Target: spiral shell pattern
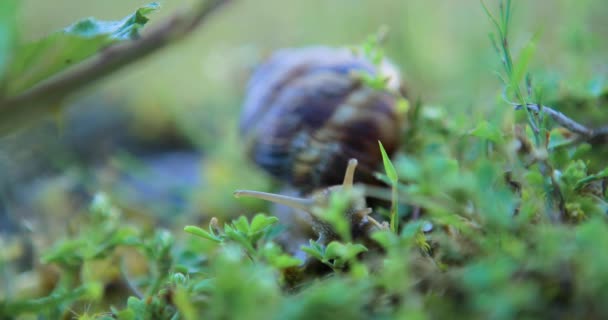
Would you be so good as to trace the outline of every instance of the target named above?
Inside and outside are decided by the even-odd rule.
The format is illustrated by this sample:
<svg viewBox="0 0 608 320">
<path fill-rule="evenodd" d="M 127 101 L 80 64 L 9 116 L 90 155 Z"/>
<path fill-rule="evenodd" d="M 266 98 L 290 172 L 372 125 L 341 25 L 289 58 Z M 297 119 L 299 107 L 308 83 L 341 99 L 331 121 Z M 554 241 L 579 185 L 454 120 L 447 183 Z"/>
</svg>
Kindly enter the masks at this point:
<svg viewBox="0 0 608 320">
<path fill-rule="evenodd" d="M 303 191 L 341 183 L 348 158 L 358 158 L 360 165 L 356 181 L 370 182 L 373 178 L 371 174 L 382 162 L 377 141 L 382 142 L 388 154 L 392 154 L 398 146 L 401 120 L 396 109 L 396 98 L 392 93 L 368 88 L 356 73 L 376 74 L 376 67 L 365 59 L 348 50 L 324 47 L 312 47 L 300 49 L 284 49 L 273 54 L 268 61 L 258 67 L 250 80 L 240 123 L 240 131 L 247 147 L 247 152 L 254 162 L 273 176 Z M 401 81 L 397 70 L 391 63 L 385 62 L 381 66 L 383 75 L 389 75 L 388 86 L 399 86 Z"/>
</svg>

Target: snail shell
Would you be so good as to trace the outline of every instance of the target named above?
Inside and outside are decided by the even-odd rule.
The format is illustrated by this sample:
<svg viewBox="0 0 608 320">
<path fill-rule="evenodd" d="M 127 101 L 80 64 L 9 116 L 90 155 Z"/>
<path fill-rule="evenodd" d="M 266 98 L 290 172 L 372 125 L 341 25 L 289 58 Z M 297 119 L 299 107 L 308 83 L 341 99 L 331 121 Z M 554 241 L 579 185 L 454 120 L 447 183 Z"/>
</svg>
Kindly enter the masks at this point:
<svg viewBox="0 0 608 320">
<path fill-rule="evenodd" d="M 341 183 L 349 159 L 355 158 L 359 161 L 358 182 L 373 182 L 372 173 L 382 161 L 377 141 L 382 142 L 388 154 L 392 154 L 398 146 L 401 120 L 396 109 L 396 97 L 388 91 L 381 91 L 370 88 L 363 83 L 356 73 L 375 75 L 378 70 L 373 64 L 349 50 L 324 47 L 312 47 L 300 49 L 285 49 L 277 52 L 265 63 L 258 68 L 250 80 L 240 123 L 240 130 L 249 155 L 255 163 L 273 176 L 303 192 L 309 192 L 315 189 Z M 385 61 L 381 67 L 382 75 L 389 75 L 387 86 L 396 91 L 401 82 L 397 68 Z"/>
</svg>

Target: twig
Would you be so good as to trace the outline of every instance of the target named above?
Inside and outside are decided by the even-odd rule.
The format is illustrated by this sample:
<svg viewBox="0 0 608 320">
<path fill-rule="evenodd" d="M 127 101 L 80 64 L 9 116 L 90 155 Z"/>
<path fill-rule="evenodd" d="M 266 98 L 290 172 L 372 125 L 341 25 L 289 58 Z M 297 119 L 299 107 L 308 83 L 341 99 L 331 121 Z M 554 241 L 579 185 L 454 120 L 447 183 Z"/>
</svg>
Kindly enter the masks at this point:
<svg viewBox="0 0 608 320">
<path fill-rule="evenodd" d="M 545 106 L 540 106 L 536 104 L 527 104 L 528 110 L 537 114 L 541 112 L 549 116 L 558 124 L 574 133 L 579 135 L 579 137 L 573 141 L 577 143 L 591 140 L 598 141 L 604 138 L 608 138 L 608 126 L 600 127 L 601 128 L 591 129 L 571 119 L 564 114 L 552 108 Z M 520 104 L 515 104 L 515 110 L 520 110 L 524 106 Z"/>
<path fill-rule="evenodd" d="M 587 137 L 591 137 L 594 131 L 577 122 L 571 119 L 562 113 L 551 108 L 546 106 L 540 106 L 536 104 L 527 104 L 527 109 L 537 114 L 542 112 L 551 116 L 554 121 L 562 126 L 567 129 L 577 134 Z M 523 106 L 521 105 L 515 105 L 515 110 L 523 109 Z"/>
<path fill-rule="evenodd" d="M 592 134 L 589 140 L 591 144 L 608 144 L 608 126 L 604 126 L 593 130 Z"/>
<path fill-rule="evenodd" d="M 105 49 L 95 56 L 68 70 L 41 83 L 17 96 L 8 98 L 0 103 L 0 134 L 7 131 L 7 126 L 11 126 L 16 122 L 28 121 L 30 117 L 40 117 L 40 115 L 46 115 L 56 110 L 57 104 L 72 93 L 128 65 L 137 61 L 182 38 L 191 32 L 204 22 L 215 11 L 231 0 L 207 0 L 202 2 L 197 8 L 173 16 L 170 20 L 148 33 L 144 33 L 140 38 L 135 40 L 116 44 Z"/>
</svg>

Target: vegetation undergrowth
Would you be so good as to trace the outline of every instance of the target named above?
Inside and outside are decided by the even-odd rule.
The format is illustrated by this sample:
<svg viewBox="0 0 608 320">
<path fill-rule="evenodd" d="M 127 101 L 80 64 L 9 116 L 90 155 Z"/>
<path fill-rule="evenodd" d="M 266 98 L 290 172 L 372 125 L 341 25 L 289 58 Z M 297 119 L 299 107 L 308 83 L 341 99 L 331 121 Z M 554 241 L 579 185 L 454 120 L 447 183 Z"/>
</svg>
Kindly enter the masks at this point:
<svg viewBox="0 0 608 320">
<path fill-rule="evenodd" d="M 121 209 L 106 194 L 98 193 L 77 229 L 41 255 L 41 281 L 53 284 L 35 296 L 9 289 L 0 297 L 0 319 L 29 316 L 40 319 L 279 319 L 394 319 L 460 318 L 467 319 L 560 318 L 602 318 L 608 316 L 608 257 L 601 254 L 608 246 L 608 164 L 605 157 L 606 142 L 601 139 L 602 129 L 587 128 L 552 107 L 565 102 L 529 71 L 540 35 L 535 35 L 516 53 L 511 46 L 512 2 L 500 1 L 497 9 L 482 2 L 492 28 L 489 44 L 495 49 L 502 68 L 497 73 L 503 84 L 495 102 L 493 116 L 464 128 L 456 124 L 446 108 L 406 100 L 400 101 L 408 126 L 403 138 L 409 142 L 391 161 L 381 145 L 385 171 L 376 175 L 386 183 L 392 206 L 382 211 L 390 227 L 372 234 L 370 243 L 360 243 L 350 238 L 339 198 L 326 208 L 327 219 L 342 239 L 323 244 L 312 239 L 300 248 L 302 255 L 295 256 L 280 245 L 279 237 L 285 232 L 280 220 L 266 212 L 221 223 L 212 217 L 206 227 L 187 225 L 182 233 L 163 230 L 145 231 L 125 219 Z M 154 5 L 123 21 L 125 26 L 95 37 L 104 46 L 142 27 Z M 58 70 L 48 70 L 34 78 L 3 82 L 12 84 L 5 91 L 12 94 Z M 361 52 L 379 63 L 383 54 L 377 42 L 370 40 L 363 44 Z M 588 103 L 607 108 L 606 101 L 589 92 Z M 373 88 L 382 88 L 385 78 L 362 79 Z M 0 271 L 8 270 L 9 250 L 0 255 Z M 608 96 L 608 87 L 604 86 L 599 95 Z M 6 72 L 9 79 L 20 72 Z"/>
</svg>

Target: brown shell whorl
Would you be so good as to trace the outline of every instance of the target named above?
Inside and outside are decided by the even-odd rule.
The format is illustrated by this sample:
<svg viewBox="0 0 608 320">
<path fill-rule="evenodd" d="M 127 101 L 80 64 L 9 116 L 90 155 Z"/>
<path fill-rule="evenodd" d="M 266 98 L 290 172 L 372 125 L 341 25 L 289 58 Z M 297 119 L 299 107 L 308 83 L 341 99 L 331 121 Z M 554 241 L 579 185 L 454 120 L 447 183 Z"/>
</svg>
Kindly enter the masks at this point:
<svg viewBox="0 0 608 320">
<path fill-rule="evenodd" d="M 360 164 L 356 181 L 369 182 L 373 180 L 371 173 L 382 163 L 377 141 L 381 140 L 389 155 L 397 148 L 400 128 L 400 121 L 395 108 L 395 97 L 390 93 L 367 88 L 352 72 L 374 73 L 374 66 L 349 50 L 320 47 L 280 50 L 255 72 L 250 82 L 240 125 L 241 133 L 246 142 L 248 154 L 258 165 L 277 178 L 305 192 L 321 187 L 341 183 L 348 159 L 357 158 Z"/>
</svg>

